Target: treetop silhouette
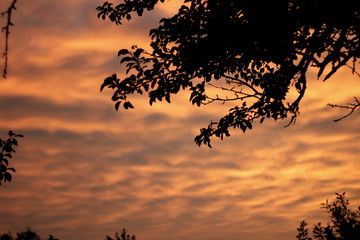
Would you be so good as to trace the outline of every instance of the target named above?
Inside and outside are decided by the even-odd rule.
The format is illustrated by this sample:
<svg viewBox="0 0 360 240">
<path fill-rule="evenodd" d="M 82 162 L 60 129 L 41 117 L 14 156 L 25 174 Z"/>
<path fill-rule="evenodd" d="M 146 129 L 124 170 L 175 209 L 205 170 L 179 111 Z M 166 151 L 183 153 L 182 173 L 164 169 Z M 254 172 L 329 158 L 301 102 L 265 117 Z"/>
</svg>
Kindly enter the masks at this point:
<svg viewBox="0 0 360 240">
<path fill-rule="evenodd" d="M 312 230 L 314 239 L 319 240 L 353 240 L 360 239 L 360 207 L 356 210 L 348 209 L 349 201 L 345 196 L 345 192 L 341 194 L 336 193 L 336 200 L 330 204 L 327 200 L 326 203 L 322 203 L 322 208 L 326 209 L 330 216 L 330 221 L 327 225 L 323 225 L 320 223 L 314 225 L 313 232 Z M 311 240 L 313 239 L 309 236 L 309 231 L 307 227 L 308 224 L 304 221 L 302 221 L 298 230 L 297 240 Z"/>
<path fill-rule="evenodd" d="M 255 120 L 262 122 L 267 118 L 276 120 L 290 118 L 289 124 L 294 123 L 299 113 L 299 103 L 303 99 L 307 85 L 307 73 L 310 68 L 316 69 L 317 77 L 327 81 L 340 67 L 349 66 L 356 74 L 356 64 L 359 56 L 360 8 L 359 2 L 346 0 L 340 3 L 321 0 L 266 1 L 238 0 L 217 1 L 213 0 L 185 0 L 177 14 L 170 18 L 163 18 L 157 28 L 150 30 L 152 52 L 134 45 L 130 50 L 123 49 L 118 52 L 122 64 L 126 64 L 125 77 L 121 78 L 114 74 L 106 78 L 101 87 L 101 91 L 106 87 L 114 90 L 112 98 L 117 110 L 121 104 L 125 109 L 134 108 L 133 104 L 129 101 L 130 95 L 147 93 L 151 104 L 164 99 L 170 103 L 172 95 L 186 89 L 190 91 L 190 102 L 198 106 L 215 102 L 234 102 L 234 107 L 230 108 L 229 113 L 218 121 L 210 123 L 207 128 L 202 128 L 195 141 L 198 145 L 205 144 L 210 147 L 210 138 L 214 136 L 222 138 L 230 135 L 229 128 L 239 128 L 244 132 L 251 128 Z M 125 19 L 129 21 L 134 13 L 141 16 L 145 10 L 152 10 L 161 0 L 126 0 L 117 5 L 107 2 L 97 8 L 99 18 L 108 19 L 117 24 L 122 24 Z M 210 96 L 207 90 L 213 86 L 227 95 Z M 296 97 L 290 97 L 290 92 L 296 93 Z"/>
</svg>

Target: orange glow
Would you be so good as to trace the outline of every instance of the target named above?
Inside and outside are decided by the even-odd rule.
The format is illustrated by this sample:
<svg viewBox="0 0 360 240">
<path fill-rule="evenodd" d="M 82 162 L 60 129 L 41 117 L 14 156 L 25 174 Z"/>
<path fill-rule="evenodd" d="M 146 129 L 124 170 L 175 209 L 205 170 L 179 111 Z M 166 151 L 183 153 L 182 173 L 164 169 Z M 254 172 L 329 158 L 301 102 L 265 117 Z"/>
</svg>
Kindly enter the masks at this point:
<svg viewBox="0 0 360 240">
<path fill-rule="evenodd" d="M 231 137 L 222 141 L 213 139 L 213 149 L 196 146 L 193 141 L 200 129 L 224 115 L 232 105 L 213 104 L 199 108 L 188 103 L 189 94 L 185 92 L 173 97 L 171 103 L 157 103 L 150 107 L 146 96 L 135 96 L 131 99 L 136 109 L 115 111 L 110 90 L 99 91 L 103 79 L 115 72 L 122 78 L 124 67 L 120 66 L 117 51 L 135 44 L 149 49 L 149 28 L 157 26 L 159 20 L 174 13 L 182 1 L 167 1 L 152 12 L 119 26 L 97 19 L 95 8 L 101 2 L 80 0 L 20 1 L 14 16 L 9 59 L 9 75 L 7 79 L 0 79 L 0 137 L 4 139 L 8 130 L 24 134 L 10 164 L 17 170 L 11 183 L 5 183 L 0 188 L 0 233 L 22 231 L 28 226 L 37 231 L 43 238 L 50 234 L 60 239 L 101 239 L 125 228 L 139 239 L 212 240 L 220 238 L 232 240 L 239 239 L 257 240 L 265 237 L 270 240 L 294 239 L 299 222 L 305 219 L 310 223 L 327 222 L 326 213 L 319 208 L 321 202 L 334 199 L 334 192 L 346 192 L 353 208 L 360 205 L 360 164 L 358 157 L 360 115 L 356 113 L 338 124 L 331 121 L 347 113 L 326 106 L 327 103 L 347 104 L 359 93 L 358 77 L 346 69 L 340 71 L 331 79 L 324 83 L 309 74 L 309 87 L 301 106 L 301 113 L 295 125 L 283 128 L 289 122 L 266 120 L 262 125 L 254 124 L 254 129 L 244 134 L 239 130 L 231 130 Z"/>
</svg>

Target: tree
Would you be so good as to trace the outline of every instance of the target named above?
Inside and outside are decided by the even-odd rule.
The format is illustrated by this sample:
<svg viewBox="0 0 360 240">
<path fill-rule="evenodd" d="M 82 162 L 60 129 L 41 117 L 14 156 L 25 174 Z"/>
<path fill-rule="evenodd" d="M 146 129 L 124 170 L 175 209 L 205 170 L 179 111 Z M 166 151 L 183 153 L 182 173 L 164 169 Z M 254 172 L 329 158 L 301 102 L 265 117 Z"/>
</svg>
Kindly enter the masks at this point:
<svg viewBox="0 0 360 240">
<path fill-rule="evenodd" d="M 314 239 L 319 240 L 355 240 L 360 239 L 360 207 L 354 211 L 348 208 L 349 201 L 345 198 L 345 193 L 340 194 L 336 193 L 336 199 L 334 202 L 329 204 L 327 200 L 321 207 L 325 208 L 330 215 L 331 222 L 324 226 L 320 223 L 314 226 L 313 231 L 313 235 Z M 306 229 L 307 224 L 305 221 L 302 221 L 298 230 L 297 240 L 313 240 L 309 235 L 307 227 Z"/>
<path fill-rule="evenodd" d="M 294 0 L 290 1 L 280 0 L 276 1 L 230 0 L 223 1 L 209 0 L 186 0 L 173 17 L 161 19 L 159 26 L 150 31 L 152 51 L 147 51 L 134 45 L 130 50 L 123 49 L 118 52 L 121 64 L 126 64 L 125 77 L 121 78 L 114 74 L 105 79 L 100 89 L 109 88 L 113 89 L 113 99 L 117 111 L 121 104 L 126 109 L 134 107 L 129 99 L 130 95 L 147 93 L 150 105 L 157 101 L 165 100 L 170 103 L 172 95 L 182 90 L 190 90 L 190 102 L 198 106 L 215 102 L 235 102 L 234 106 L 230 108 L 229 113 L 216 122 L 211 122 L 206 128 L 202 128 L 195 141 L 199 146 L 203 143 L 211 147 L 210 138 L 214 136 L 222 138 L 230 135 L 229 128 L 239 128 L 244 132 L 252 127 L 254 121 L 262 122 L 266 119 L 290 119 L 289 124 L 294 123 L 299 113 L 299 103 L 303 99 L 307 85 L 307 72 L 311 68 L 317 71 L 317 77 L 326 81 L 340 68 L 348 65 L 356 75 L 356 66 L 360 53 L 359 43 L 360 23 L 360 2 L 347 0 L 340 3 L 321 0 Z M 166 0 L 125 0 L 117 5 L 107 2 L 97 8 L 99 18 L 108 19 L 117 24 L 122 24 L 124 19 L 129 20 L 136 14 L 141 17 L 145 10 L 153 10 L 156 4 Z M 210 88 L 216 88 L 219 94 L 212 96 L 208 94 Z M 296 97 L 291 97 L 289 93 L 295 93 Z"/>
<path fill-rule="evenodd" d="M 13 133 L 11 130 L 8 132 L 9 138 L 6 140 L 2 140 L 0 137 L 0 184 L 7 181 L 10 182 L 12 181 L 12 176 L 10 172 L 15 172 L 15 168 L 11 167 L 9 167 L 9 160 L 12 159 L 12 154 L 15 153 L 13 146 L 18 146 L 18 142 L 16 138 L 23 137 L 23 135 L 21 134 L 17 134 Z"/>
<path fill-rule="evenodd" d="M 40 236 L 29 228 L 28 227 L 26 231 L 22 231 L 18 233 L 16 238 L 14 238 L 10 232 L 2 234 L 0 234 L 0 240 L 41 240 Z M 115 237 L 114 239 L 108 236 L 106 236 L 105 240 L 136 240 L 135 235 L 130 236 L 125 229 L 123 229 L 120 236 L 118 232 L 115 233 Z M 52 235 L 50 234 L 48 238 L 48 240 L 59 240 Z"/>
<path fill-rule="evenodd" d="M 40 240 L 40 238 L 38 234 L 30 229 L 28 227 L 26 231 L 22 231 L 17 233 L 17 237 L 15 239 L 9 231 L 9 233 L 1 234 L 0 236 L 0 240 Z"/>
</svg>

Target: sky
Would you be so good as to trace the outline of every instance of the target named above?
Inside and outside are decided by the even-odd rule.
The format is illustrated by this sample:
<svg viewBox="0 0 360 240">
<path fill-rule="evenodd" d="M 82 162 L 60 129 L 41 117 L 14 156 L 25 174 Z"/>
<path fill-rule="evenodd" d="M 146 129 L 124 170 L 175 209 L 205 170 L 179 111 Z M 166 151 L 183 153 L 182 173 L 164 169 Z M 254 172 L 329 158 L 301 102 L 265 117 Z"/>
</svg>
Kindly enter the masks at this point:
<svg viewBox="0 0 360 240">
<path fill-rule="evenodd" d="M 161 18 L 170 16 L 179 3 L 173 1 L 159 6 L 153 11 L 120 26 L 98 19 L 95 8 L 104 1 L 75 0 L 19 0 L 13 16 L 14 26 L 11 30 L 8 77 L 0 80 L 0 138 L 6 138 L 8 130 L 23 134 L 10 165 L 17 169 L 12 182 L 0 185 L 0 233 L 21 231 L 29 227 L 45 239 L 50 234 L 62 240 L 88 239 L 99 240 L 124 228 L 141 240 L 187 239 L 192 240 L 238 239 L 251 240 L 276 240 L 295 239 L 300 221 L 305 220 L 312 224 L 328 222 L 327 214 L 319 205 L 327 200 L 333 200 L 336 192 L 346 192 L 353 209 L 360 205 L 360 163 L 358 159 L 360 138 L 360 116 L 356 111 L 352 116 L 337 123 L 331 121 L 347 113 L 328 107 L 326 103 L 347 104 L 359 93 L 358 77 L 351 74 L 350 69 L 342 69 L 331 79 L 325 82 L 316 79 L 313 73 L 309 73 L 308 91 L 300 106 L 301 113 L 295 125 L 284 128 L 288 121 L 267 121 L 244 134 L 239 130 L 233 130 L 230 137 L 222 141 L 214 138 L 212 150 L 206 146 L 198 147 L 193 141 L 200 128 L 226 114 L 229 106 L 213 104 L 198 108 L 189 103 L 189 92 L 184 92 L 174 97 L 171 104 L 158 103 L 150 107 L 146 96 L 133 96 L 135 109 L 115 111 L 110 90 L 99 91 L 102 80 L 113 73 L 123 76 L 124 68 L 117 57 L 118 50 L 136 45 L 147 48 L 150 42 L 149 29 L 156 27 Z M 10 0 L 1 0 L 0 8 L 3 12 Z"/>
</svg>

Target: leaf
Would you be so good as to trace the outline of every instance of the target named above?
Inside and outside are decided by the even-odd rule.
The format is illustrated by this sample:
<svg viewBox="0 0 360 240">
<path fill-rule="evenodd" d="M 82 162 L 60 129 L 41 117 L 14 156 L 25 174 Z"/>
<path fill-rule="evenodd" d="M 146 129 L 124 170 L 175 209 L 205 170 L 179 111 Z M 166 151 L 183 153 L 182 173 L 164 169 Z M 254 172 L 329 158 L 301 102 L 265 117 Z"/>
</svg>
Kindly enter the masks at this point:
<svg viewBox="0 0 360 240">
<path fill-rule="evenodd" d="M 142 16 L 143 10 L 144 9 L 137 9 L 137 12 L 138 16 Z"/>
<path fill-rule="evenodd" d="M 0 167 L 0 172 L 6 172 L 7 168 L 7 166 L 3 164 L 1 164 Z"/>
<path fill-rule="evenodd" d="M 144 84 L 143 86 L 146 92 L 148 92 L 149 88 L 149 85 L 148 84 Z"/>
<path fill-rule="evenodd" d="M 240 128 L 244 133 L 246 130 L 246 126 L 244 124 L 240 123 Z"/>
<path fill-rule="evenodd" d="M 16 172 L 14 168 L 8 168 L 7 170 L 9 171 Z"/>
<path fill-rule="evenodd" d="M 103 83 L 100 88 L 100 92 L 101 91 L 105 88 L 104 87 L 114 84 L 114 80 L 115 82 L 117 78 L 116 74 L 113 74 L 112 76 L 105 78 Z"/>
<path fill-rule="evenodd" d="M 252 125 L 250 121 L 245 121 L 246 126 L 250 129 L 252 129 Z"/>
<path fill-rule="evenodd" d="M 12 137 L 15 135 L 11 129 L 8 133 L 9 136 Z"/>
<path fill-rule="evenodd" d="M 134 108 L 132 104 L 128 101 L 124 103 L 123 106 L 125 109 Z"/>
<path fill-rule="evenodd" d="M 130 52 L 126 49 L 122 49 L 118 52 L 118 56 L 127 54 Z"/>
<path fill-rule="evenodd" d="M 125 57 L 121 59 L 120 62 L 121 63 L 125 62 L 126 61 L 133 61 L 135 60 L 131 57 Z"/>
<path fill-rule="evenodd" d="M 171 103 L 170 98 L 170 94 L 166 94 L 165 96 L 165 100 L 169 103 Z"/>
<path fill-rule="evenodd" d="M 140 55 L 144 50 L 140 48 L 139 48 L 133 53 L 136 58 L 139 58 Z"/>
<path fill-rule="evenodd" d="M 16 139 L 12 139 L 11 141 L 11 145 L 12 143 L 13 145 L 18 146 L 18 141 Z"/>
<path fill-rule="evenodd" d="M 119 101 L 115 103 L 115 108 L 117 112 L 121 103 L 121 101 Z"/>
<path fill-rule="evenodd" d="M 8 166 L 8 160 L 5 158 L 2 159 L 6 166 Z"/>
<path fill-rule="evenodd" d="M 4 175 L 4 181 L 12 182 L 10 181 L 12 181 L 12 177 L 10 173 L 9 172 L 5 172 Z"/>
<path fill-rule="evenodd" d="M 128 107 L 130 108 L 134 108 L 134 107 L 129 101 L 128 103 Z"/>
<path fill-rule="evenodd" d="M 264 117 L 263 116 L 260 120 L 260 124 L 263 123 L 264 119 L 266 118 Z"/>
<path fill-rule="evenodd" d="M 9 153 L 14 152 L 16 151 L 11 147 L 13 146 L 10 145 L 6 145 L 4 148 L 5 151 Z"/>
</svg>

